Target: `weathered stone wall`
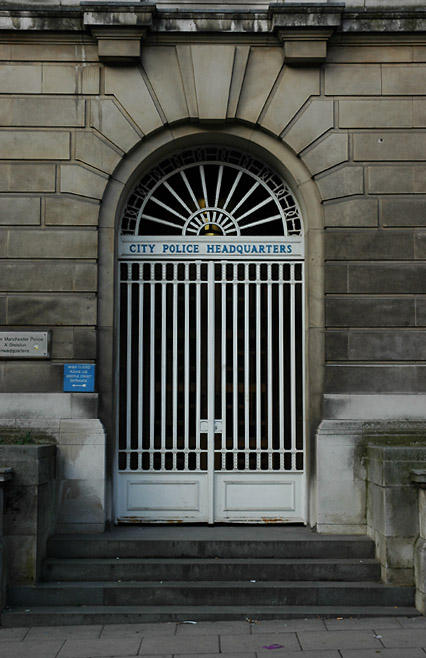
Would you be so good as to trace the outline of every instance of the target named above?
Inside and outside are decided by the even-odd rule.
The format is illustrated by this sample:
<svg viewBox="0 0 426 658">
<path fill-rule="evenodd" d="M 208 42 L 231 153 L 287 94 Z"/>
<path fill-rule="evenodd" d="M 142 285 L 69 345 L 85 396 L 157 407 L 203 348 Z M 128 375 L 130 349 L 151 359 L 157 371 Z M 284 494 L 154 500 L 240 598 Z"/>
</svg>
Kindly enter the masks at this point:
<svg viewBox="0 0 426 658">
<path fill-rule="evenodd" d="M 426 46 L 401 44 L 365 45 L 341 42 L 330 47 L 327 65 L 302 69 L 283 66 L 282 46 L 205 44 L 147 45 L 142 50 L 142 68 L 100 66 L 94 43 L 76 44 L 72 38 L 50 39 L 43 46 L 24 36 L 18 42 L 2 43 L 0 118 L 4 127 L 0 133 L 1 285 L 0 320 L 11 328 L 53 328 L 53 360 L 39 363 L 5 362 L 1 364 L 1 391 L 60 391 L 63 360 L 94 360 L 96 355 L 97 221 L 99 203 L 109 177 L 124 154 L 146 135 L 168 124 L 191 118 L 210 120 L 241 119 L 275 134 L 297 152 L 316 180 L 324 202 L 326 235 L 327 392 L 417 392 L 425 388 L 426 324 L 426 241 L 424 203 L 426 198 L 424 157 L 426 117 L 425 85 L 426 73 Z"/>
<path fill-rule="evenodd" d="M 99 209 L 107 185 L 122 188 L 127 184 L 126 165 L 128 154 L 150 137 L 160 149 L 187 132 L 206 136 L 233 128 L 235 136 L 243 125 L 253 131 L 251 139 L 274 153 L 267 134 L 293 151 L 305 174 L 288 170 L 289 181 L 301 186 L 312 177 L 323 201 L 325 231 L 310 214 L 310 207 L 303 208 L 310 239 L 308 269 L 317 258 L 315 247 L 325 237 L 325 302 L 318 280 L 308 280 L 307 293 L 315 307 L 326 310 L 326 395 L 394 394 L 394 415 L 405 416 L 404 396 L 423 393 L 426 382 L 426 217 L 425 213 L 426 35 L 412 18 L 385 23 L 381 34 L 347 15 L 345 32 L 338 32 L 329 40 L 326 64 L 297 67 L 285 65 L 282 40 L 270 31 L 207 34 L 162 31 L 144 37 L 141 62 L 117 67 L 100 63 L 96 39 L 84 25 L 80 8 L 55 21 L 55 31 L 44 31 L 50 19 L 4 18 L 0 44 L 0 307 L 0 323 L 12 329 L 35 328 L 53 330 L 52 360 L 43 362 L 9 361 L 0 362 L 0 392 L 59 393 L 62 389 L 62 364 L 66 361 L 96 361 L 111 391 L 113 367 L 114 215 L 98 228 Z M 321 341 L 313 338 L 308 357 L 322 367 Z M 102 419 L 110 429 L 113 406 L 101 402 Z M 311 327 L 322 337 L 323 326 L 316 320 Z M 98 299 L 98 273 L 105 283 Z"/>
</svg>

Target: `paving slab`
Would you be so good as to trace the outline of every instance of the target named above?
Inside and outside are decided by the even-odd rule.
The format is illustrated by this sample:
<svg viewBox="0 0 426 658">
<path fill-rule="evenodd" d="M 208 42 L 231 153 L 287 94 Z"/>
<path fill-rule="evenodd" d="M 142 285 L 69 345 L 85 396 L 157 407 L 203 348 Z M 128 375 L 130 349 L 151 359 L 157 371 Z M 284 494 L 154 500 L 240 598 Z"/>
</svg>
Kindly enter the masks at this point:
<svg viewBox="0 0 426 658">
<path fill-rule="evenodd" d="M 250 634 L 250 624 L 245 621 L 230 621 L 214 622 L 202 621 L 195 624 L 179 623 L 178 622 L 176 634 L 177 636 L 208 635 L 218 634 L 223 635 L 240 634 Z"/>
<path fill-rule="evenodd" d="M 218 635 L 202 635 L 190 637 L 189 636 L 159 637 L 147 637 L 143 639 L 140 651 L 140 655 L 169 653 L 176 654 L 201 654 L 219 652 L 219 639 Z"/>
<path fill-rule="evenodd" d="M 351 630 L 346 631 L 343 630 L 339 631 L 328 631 L 324 632 L 308 631 L 302 631 L 298 632 L 298 637 L 303 650 L 334 649 L 351 649 L 375 648 L 379 649 L 383 647 L 379 640 L 374 637 L 374 632 L 366 630 L 353 631 Z"/>
<path fill-rule="evenodd" d="M 234 653 L 216 653 L 202 654 L 202 658 L 242 658 L 242 654 L 233 652 Z M 174 654 L 174 658 L 194 658 L 194 654 Z M 256 653 L 250 653 L 244 653 L 244 658 L 256 658 Z M 298 658 L 301 658 L 300 654 Z M 144 656 L 143 658 L 149 658 Z M 154 658 L 158 658 L 157 656 Z"/>
<path fill-rule="evenodd" d="M 57 626 L 53 627 L 45 626 L 35 627 L 31 628 L 25 638 L 25 641 L 41 640 L 48 639 L 48 640 L 61 639 L 65 640 L 71 638 L 80 639 L 87 638 L 94 639 L 99 638 L 102 629 L 102 625 L 72 625 L 68 626 Z"/>
<path fill-rule="evenodd" d="M 33 641 L 30 646 L 26 643 L 17 641 L 11 642 L 4 642 L 0 643 L 0 658 L 55 658 L 63 645 L 63 641 L 59 640 L 55 641 Z"/>
<path fill-rule="evenodd" d="M 381 632 L 382 637 L 381 640 L 385 647 L 393 648 L 394 647 L 402 648 L 409 647 L 426 647 L 426 628 L 420 628 L 416 629 L 408 629 L 390 630 L 386 629 Z"/>
<path fill-rule="evenodd" d="M 341 658 L 339 651 L 328 651 L 280 651 L 279 649 L 272 651 L 263 651 L 262 653 L 258 652 L 257 656 L 262 656 L 262 658 L 268 654 L 269 654 L 275 658 Z M 376 658 L 380 658 L 380 656 L 376 656 Z M 238 655 L 242 658 L 241 654 Z"/>
<path fill-rule="evenodd" d="M 58 658 L 101 658 L 115 656 L 136 656 L 140 647 L 141 639 L 137 638 L 123 639 L 125 638 L 115 639 L 101 639 L 67 640 L 58 655 Z"/>
<path fill-rule="evenodd" d="M 383 648 L 379 650 L 360 650 L 356 649 L 348 650 L 342 650 L 340 653 L 343 658 L 424 658 L 426 654 L 419 648 L 411 648 L 406 650 L 402 656 L 400 649 L 385 649 Z M 311 658 L 311 653 L 305 655 L 310 658 Z"/>
<path fill-rule="evenodd" d="M 402 628 L 398 618 L 384 617 L 373 617 L 367 618 L 354 618 L 332 619 L 325 619 L 324 624 L 328 630 L 339 630 L 362 629 L 369 629 L 373 630 L 385 628 Z"/>
<path fill-rule="evenodd" d="M 4 641 L 17 640 L 22 640 L 27 634 L 30 628 L 26 627 L 19 627 L 17 628 L 0 628 L 0 642 Z"/>
<path fill-rule="evenodd" d="M 221 635 L 220 639 L 221 651 L 225 653 L 230 652 L 243 653 L 253 651 L 260 653 L 266 653 L 275 655 L 275 650 L 269 650 L 265 648 L 266 646 L 280 645 L 279 648 L 288 650 L 300 650 L 300 646 L 295 633 L 274 633 L 270 633 L 251 635 L 232 635 L 234 636 Z"/>
<path fill-rule="evenodd" d="M 421 627 L 426 628 L 426 617 L 421 616 L 423 617 L 415 617 L 411 618 L 403 617 L 399 618 L 399 621 L 402 627 L 407 628 L 412 628 Z"/>
<path fill-rule="evenodd" d="M 174 636 L 176 631 L 176 623 L 147 623 L 109 624 L 104 626 L 100 638 L 116 638 L 134 636 L 144 637 L 153 635 L 164 636 Z"/>
<path fill-rule="evenodd" d="M 291 620 L 287 619 L 288 620 L 271 620 L 259 621 L 254 624 L 250 624 L 252 634 L 272 632 L 276 633 L 281 632 L 293 632 L 301 630 L 315 630 L 322 631 L 326 630 L 324 623 L 322 619 L 295 619 Z"/>
</svg>

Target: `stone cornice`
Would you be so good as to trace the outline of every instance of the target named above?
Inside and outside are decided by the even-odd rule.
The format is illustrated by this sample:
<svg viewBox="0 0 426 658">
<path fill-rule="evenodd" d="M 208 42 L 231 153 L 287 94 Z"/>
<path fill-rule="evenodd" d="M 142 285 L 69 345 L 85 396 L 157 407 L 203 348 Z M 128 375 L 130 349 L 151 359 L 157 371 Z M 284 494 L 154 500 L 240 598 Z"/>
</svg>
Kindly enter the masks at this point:
<svg viewBox="0 0 426 658">
<path fill-rule="evenodd" d="M 31 32 L 46 31 L 90 32 L 94 27 L 113 27 L 118 29 L 143 27 L 151 33 L 164 34 L 206 34 L 210 33 L 231 34 L 279 34 L 282 30 L 288 35 L 290 31 L 313 30 L 330 30 L 335 34 L 378 34 L 382 33 L 407 34 L 426 32 L 426 9 L 409 7 L 391 8 L 346 9 L 342 3 L 328 3 L 323 5 L 305 4 L 270 4 L 266 10 L 230 9 L 211 10 L 199 9 L 164 9 L 152 3 L 129 4 L 125 2 L 82 2 L 80 6 L 29 5 L 17 3 L 3 3 L 0 13 L 0 30 Z"/>
</svg>

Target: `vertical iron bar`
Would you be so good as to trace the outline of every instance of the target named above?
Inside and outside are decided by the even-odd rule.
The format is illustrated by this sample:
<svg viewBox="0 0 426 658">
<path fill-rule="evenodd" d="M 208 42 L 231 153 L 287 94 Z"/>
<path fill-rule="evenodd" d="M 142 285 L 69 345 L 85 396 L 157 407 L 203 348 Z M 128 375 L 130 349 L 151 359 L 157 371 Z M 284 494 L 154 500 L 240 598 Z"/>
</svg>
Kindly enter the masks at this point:
<svg viewBox="0 0 426 658">
<path fill-rule="evenodd" d="M 291 439 L 292 461 L 292 469 L 295 469 L 296 465 L 296 457 L 295 453 L 296 447 L 296 383 L 295 360 L 296 358 L 295 349 L 295 277 L 294 264 L 290 264 L 290 269 L 290 348 L 291 370 L 291 381 L 290 385 L 291 395 Z"/>
<path fill-rule="evenodd" d="M 222 419 L 222 445 L 221 466 L 222 470 L 225 470 L 226 442 L 226 406 L 227 366 L 227 359 L 226 350 L 227 350 L 226 337 L 227 330 L 226 321 L 226 264 L 222 262 L 221 271 L 222 280 L 221 289 L 221 333 L 222 341 L 221 345 L 222 359 L 221 376 L 222 374 L 222 407 L 221 411 Z"/>
<path fill-rule="evenodd" d="M 262 385 L 261 378 L 261 295 L 260 272 L 260 264 L 256 264 L 256 466 L 257 470 L 260 470 L 261 462 L 261 383 Z"/>
<path fill-rule="evenodd" d="M 244 342 L 244 417 L 245 435 L 244 439 L 245 459 L 245 469 L 247 470 L 249 466 L 249 404 L 250 400 L 249 385 L 249 301 L 249 266 L 246 262 L 244 269 Z"/>
<path fill-rule="evenodd" d="M 283 266 L 281 262 L 279 266 L 279 294 L 278 298 L 279 310 L 279 326 L 278 330 L 279 352 L 279 396 L 278 400 L 279 408 L 279 432 L 280 470 L 284 470 L 284 416 L 285 412 L 284 405 L 284 347 L 283 343 L 284 337 L 284 323 L 283 292 Z"/>
<path fill-rule="evenodd" d="M 173 402 L 172 411 L 173 415 L 172 444 L 172 467 L 174 471 L 176 469 L 177 451 L 177 387 L 178 383 L 177 376 L 177 363 L 178 359 L 177 344 L 178 325 L 177 310 L 177 264 L 174 262 L 173 269 L 173 371 L 172 375 L 173 381 L 172 385 L 173 391 Z"/>
<path fill-rule="evenodd" d="M 127 451 L 126 456 L 126 469 L 130 469 L 130 458 L 132 422 L 131 413 L 132 387 L 131 369 L 132 365 L 132 263 L 127 266 L 128 279 L 127 282 L 127 361 L 127 388 L 126 411 L 126 447 Z"/>
<path fill-rule="evenodd" d="M 185 293 L 184 302 L 184 425 L 185 469 L 187 471 L 188 467 L 189 431 L 189 265 L 186 261 L 185 266 L 185 278 L 184 289 Z"/>
<path fill-rule="evenodd" d="M 196 453 L 197 457 L 196 468 L 200 470 L 201 464 L 201 457 L 200 452 L 201 448 L 200 441 L 200 420 L 201 408 L 200 401 L 201 379 L 201 265 L 200 261 L 196 261 L 196 280 L 195 284 L 196 288 Z"/>
<path fill-rule="evenodd" d="M 165 470 L 164 466 L 166 439 L 166 356 L 166 348 L 167 312 L 166 297 L 167 293 L 166 282 L 166 265 L 163 261 L 162 268 L 161 303 L 161 315 L 162 319 L 161 324 L 161 458 L 161 471 Z"/>
<path fill-rule="evenodd" d="M 238 461 L 237 451 L 239 442 L 238 431 L 238 275 L 238 264 L 233 263 L 233 268 L 233 350 L 233 441 L 232 445 L 234 450 L 233 469 L 237 471 Z"/>
<path fill-rule="evenodd" d="M 143 312 L 144 295 L 143 280 L 143 265 L 139 263 L 139 345 L 139 357 L 138 380 L 139 393 L 138 406 L 138 470 L 142 471 L 142 459 L 143 437 L 143 388 L 144 346 L 144 335 Z"/>
<path fill-rule="evenodd" d="M 150 311 L 150 329 L 151 333 L 150 338 L 150 458 L 149 470 L 153 470 L 153 453 L 155 445 L 154 439 L 155 433 L 155 350 L 155 264 L 151 262 L 151 274 L 150 287 L 151 290 L 150 301 L 151 306 Z"/>
<path fill-rule="evenodd" d="M 214 451 L 215 429 L 215 326 L 215 293 L 214 270 L 214 262 L 210 261 L 208 264 L 208 283 L 207 287 L 208 293 L 208 311 L 207 315 L 208 339 L 207 373 L 208 381 L 207 413 L 208 419 L 208 478 L 209 500 L 209 522 L 211 525 L 214 521 Z"/>
<path fill-rule="evenodd" d="M 267 269 L 267 350 L 267 369 L 268 409 L 268 469 L 270 470 L 272 466 L 272 455 L 271 451 L 273 446 L 272 434 L 273 410 L 272 379 L 272 370 L 273 366 L 272 357 L 272 295 L 271 272 L 271 264 L 268 264 Z"/>
</svg>

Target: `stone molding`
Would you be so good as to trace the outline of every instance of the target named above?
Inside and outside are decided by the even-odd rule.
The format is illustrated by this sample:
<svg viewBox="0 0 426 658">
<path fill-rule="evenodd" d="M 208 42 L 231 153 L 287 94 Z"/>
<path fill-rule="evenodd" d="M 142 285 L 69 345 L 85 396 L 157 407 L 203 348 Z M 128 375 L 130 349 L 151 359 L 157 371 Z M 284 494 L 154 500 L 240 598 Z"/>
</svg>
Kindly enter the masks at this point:
<svg viewBox="0 0 426 658">
<path fill-rule="evenodd" d="M 151 32 L 175 34 L 194 33 L 244 34 L 273 35 L 279 30 L 312 30 L 329 29 L 341 33 L 418 33 L 426 30 L 426 12 L 423 7 L 403 6 L 399 7 L 345 8 L 344 4 L 337 3 L 317 4 L 271 4 L 266 9 L 222 9 L 212 10 L 183 8 L 179 9 L 165 9 L 150 3 L 106 2 L 81 2 L 80 6 L 70 5 L 30 5 L 23 2 L 4 4 L 0 13 L 0 30 L 33 32 L 50 30 L 71 32 L 86 30 L 92 25 L 131 27 L 149 27 Z"/>
</svg>

